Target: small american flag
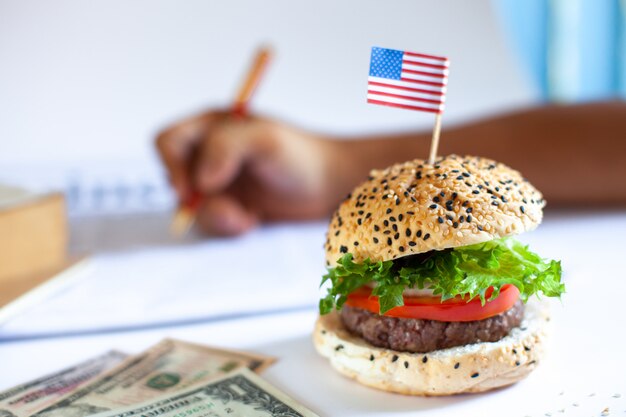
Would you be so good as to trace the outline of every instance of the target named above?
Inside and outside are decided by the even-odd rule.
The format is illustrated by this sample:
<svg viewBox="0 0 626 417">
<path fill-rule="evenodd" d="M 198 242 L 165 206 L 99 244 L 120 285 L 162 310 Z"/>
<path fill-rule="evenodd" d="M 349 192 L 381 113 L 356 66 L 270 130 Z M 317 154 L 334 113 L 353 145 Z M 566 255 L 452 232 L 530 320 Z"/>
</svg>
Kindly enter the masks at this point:
<svg viewBox="0 0 626 417">
<path fill-rule="evenodd" d="M 376 47 L 372 47 L 367 98 L 368 103 L 397 107 L 413 110 L 437 113 L 442 113 L 444 106 L 449 63 L 447 58 L 443 57 Z"/>
</svg>

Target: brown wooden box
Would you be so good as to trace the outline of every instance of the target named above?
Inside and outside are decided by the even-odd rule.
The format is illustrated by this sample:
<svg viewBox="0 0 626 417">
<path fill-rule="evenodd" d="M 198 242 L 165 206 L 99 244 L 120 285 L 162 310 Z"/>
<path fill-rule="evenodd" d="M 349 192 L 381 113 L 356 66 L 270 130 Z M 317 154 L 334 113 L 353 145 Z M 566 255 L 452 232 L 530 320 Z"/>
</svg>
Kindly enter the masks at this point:
<svg viewBox="0 0 626 417">
<path fill-rule="evenodd" d="M 52 193 L 53 194 L 35 195 L 29 194 L 16 199 L 10 204 L 0 205 L 0 293 L 7 292 L 9 287 L 20 287 L 20 281 L 29 280 L 33 277 L 57 270 L 66 263 L 67 254 L 68 232 L 64 198 L 62 194 Z"/>
</svg>

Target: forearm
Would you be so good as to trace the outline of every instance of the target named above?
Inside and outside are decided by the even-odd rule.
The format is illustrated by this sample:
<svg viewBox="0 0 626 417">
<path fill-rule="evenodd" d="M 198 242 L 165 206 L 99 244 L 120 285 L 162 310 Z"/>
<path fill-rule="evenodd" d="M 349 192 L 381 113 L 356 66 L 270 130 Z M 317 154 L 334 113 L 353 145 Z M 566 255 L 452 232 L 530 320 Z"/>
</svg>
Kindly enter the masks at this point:
<svg viewBox="0 0 626 417">
<path fill-rule="evenodd" d="M 446 129 L 442 132 L 439 154 L 477 155 L 491 158 L 504 163 L 520 171 L 542 191 L 551 205 L 626 205 L 626 104 L 619 102 L 611 102 L 569 106 L 547 106 L 500 116 Z M 427 158 L 430 141 L 430 132 L 364 138 L 353 140 L 332 141 L 333 152 L 331 174 L 334 178 L 330 191 L 332 200 L 338 200 L 344 193 L 366 177 L 370 169 L 387 167 L 393 163 L 415 158 Z"/>
</svg>

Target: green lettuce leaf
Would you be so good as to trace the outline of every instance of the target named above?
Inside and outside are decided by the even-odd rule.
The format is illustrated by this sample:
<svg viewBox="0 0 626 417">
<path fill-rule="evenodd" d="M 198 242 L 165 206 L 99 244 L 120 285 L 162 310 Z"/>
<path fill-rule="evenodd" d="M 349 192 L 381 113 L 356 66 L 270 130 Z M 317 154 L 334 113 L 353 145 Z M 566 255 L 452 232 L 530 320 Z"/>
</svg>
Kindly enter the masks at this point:
<svg viewBox="0 0 626 417">
<path fill-rule="evenodd" d="M 387 261 L 372 262 L 368 259 L 359 264 L 353 262 L 351 254 L 347 253 L 339 259 L 336 267 L 328 270 L 327 274 L 323 277 L 321 285 L 330 282 L 327 295 L 319 301 L 320 314 L 326 314 L 335 309 L 340 310 L 349 294 L 365 284 L 375 283 L 372 294 L 379 297 L 380 313 L 384 313 L 395 307 L 403 305 L 402 292 L 408 288 L 422 289 L 427 287 L 444 300 L 458 296 L 479 297 L 483 305 L 488 300 L 496 298 L 504 285 L 511 284 L 519 288 L 521 300 L 526 302 L 530 296 L 542 294 L 549 297 L 558 297 L 566 291 L 561 279 L 561 261 L 545 260 L 514 239 L 505 238 L 473 245 L 455 248 L 451 250 L 433 252 L 431 257 L 413 262 L 402 257 L 403 262 Z M 487 300 L 486 292 L 492 286 L 494 290 Z"/>
</svg>

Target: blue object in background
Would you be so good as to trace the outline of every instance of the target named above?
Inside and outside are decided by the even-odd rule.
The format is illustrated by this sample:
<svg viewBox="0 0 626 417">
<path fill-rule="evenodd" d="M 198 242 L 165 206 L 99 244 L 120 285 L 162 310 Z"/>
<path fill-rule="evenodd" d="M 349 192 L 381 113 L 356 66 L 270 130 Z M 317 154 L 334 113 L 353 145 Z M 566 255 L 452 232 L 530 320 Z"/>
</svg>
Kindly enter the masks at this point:
<svg viewBox="0 0 626 417">
<path fill-rule="evenodd" d="M 493 0 L 494 5 L 513 44 L 525 67 L 540 90 L 544 100 L 566 102 L 606 99 L 626 96 L 626 46 L 624 30 L 626 0 Z"/>
</svg>

